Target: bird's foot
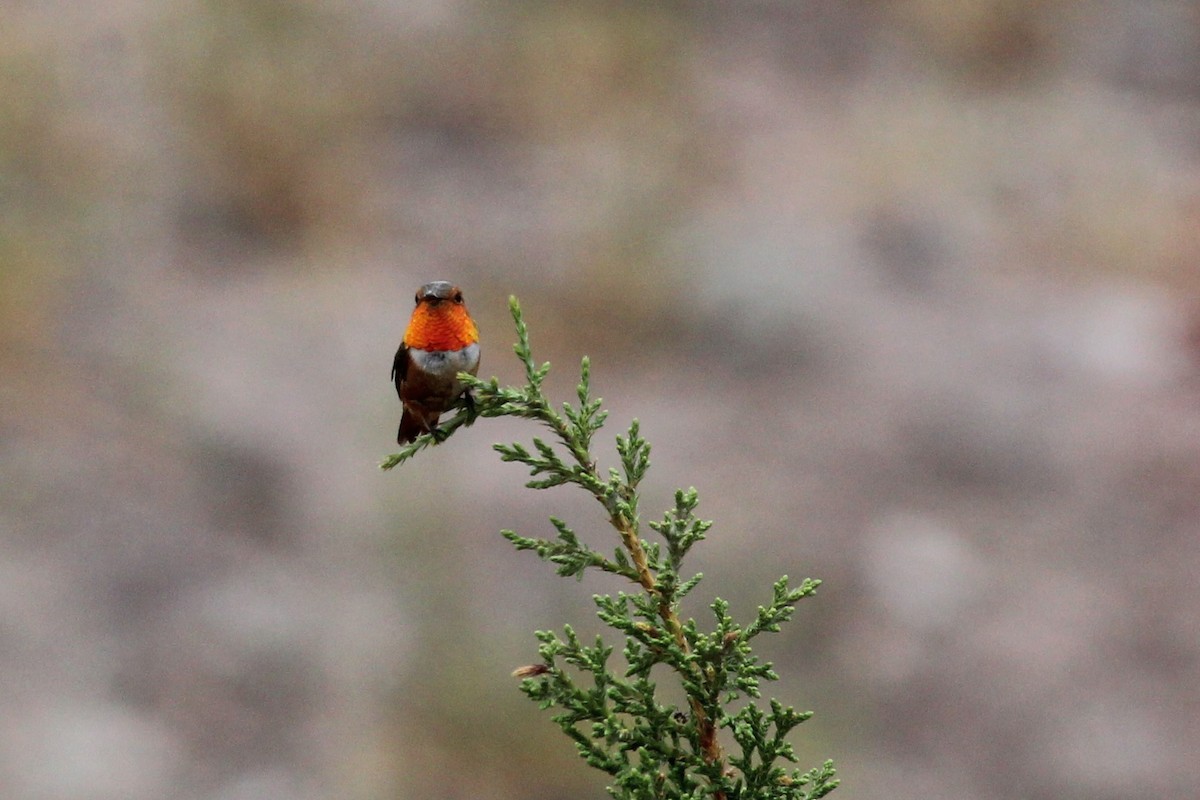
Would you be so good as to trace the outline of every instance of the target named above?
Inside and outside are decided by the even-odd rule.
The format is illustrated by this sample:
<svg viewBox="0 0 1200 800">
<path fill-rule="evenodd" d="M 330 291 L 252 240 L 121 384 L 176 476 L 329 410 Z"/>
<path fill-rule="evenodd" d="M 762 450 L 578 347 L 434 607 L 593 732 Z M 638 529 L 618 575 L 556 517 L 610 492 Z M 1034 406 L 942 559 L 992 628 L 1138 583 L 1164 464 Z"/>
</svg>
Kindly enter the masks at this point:
<svg viewBox="0 0 1200 800">
<path fill-rule="evenodd" d="M 467 416 L 464 425 L 469 426 L 473 424 L 478 417 L 478 412 L 474 397 L 469 389 L 463 395 L 463 405 L 467 413 Z"/>
</svg>

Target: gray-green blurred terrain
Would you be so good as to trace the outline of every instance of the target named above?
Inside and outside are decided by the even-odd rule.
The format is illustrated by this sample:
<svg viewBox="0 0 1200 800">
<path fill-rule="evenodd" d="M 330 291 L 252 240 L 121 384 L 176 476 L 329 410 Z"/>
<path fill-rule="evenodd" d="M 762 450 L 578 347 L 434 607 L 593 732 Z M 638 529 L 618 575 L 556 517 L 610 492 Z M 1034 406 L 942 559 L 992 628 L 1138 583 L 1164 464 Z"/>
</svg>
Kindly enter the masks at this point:
<svg viewBox="0 0 1200 800">
<path fill-rule="evenodd" d="M 0 796 L 9 800 L 600 800 L 604 780 L 578 763 L 570 743 L 516 689 L 510 670 L 535 659 L 534 628 L 597 630 L 589 595 L 624 588 L 598 577 L 568 582 L 499 538 L 501 527 L 543 536 L 556 513 L 599 548 L 609 533 L 585 496 L 523 490 L 524 472 L 497 460 L 490 443 L 533 434 L 517 423 L 484 420 L 391 474 L 375 467 L 392 449 L 400 409 L 387 375 L 418 285 L 439 278 L 460 283 L 483 332 L 483 375 L 519 381 L 506 297 L 520 296 L 538 357 L 555 363 L 549 387 L 567 400 L 585 352 L 617 433 L 636 415 L 655 450 L 643 512 L 656 519 L 677 485 L 699 487 L 702 515 L 718 521 L 691 564 L 707 575 L 686 613 L 719 593 L 747 620 L 779 574 L 822 577 L 822 590 L 764 650 L 784 679 L 767 690 L 818 715 L 796 735 L 802 765 L 837 759 L 843 800 L 1108 800 L 1200 797 L 1200 4 L 1151 0 L 859 0 L 855 2 L 287 2 L 283 0 L 27 1 L 0 8 Z"/>
</svg>

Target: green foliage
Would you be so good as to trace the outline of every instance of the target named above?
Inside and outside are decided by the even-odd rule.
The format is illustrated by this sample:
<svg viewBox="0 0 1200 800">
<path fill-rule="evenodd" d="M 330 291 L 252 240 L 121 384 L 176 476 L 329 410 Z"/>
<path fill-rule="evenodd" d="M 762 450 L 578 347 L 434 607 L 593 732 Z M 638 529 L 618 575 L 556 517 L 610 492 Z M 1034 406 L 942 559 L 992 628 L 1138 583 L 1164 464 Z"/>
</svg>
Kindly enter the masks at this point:
<svg viewBox="0 0 1200 800">
<path fill-rule="evenodd" d="M 473 408 L 466 404 L 440 428 L 439 440 L 481 417 L 514 416 L 538 421 L 552 433 L 549 441 L 534 437 L 531 449 L 519 443 L 493 445 L 503 461 L 524 464 L 530 471 L 529 488 L 542 489 L 573 483 L 601 502 L 620 540 L 610 556 L 590 546 L 563 520 L 551 516 L 555 538 L 527 538 L 507 529 L 501 533 L 519 550 L 529 550 L 556 566 L 558 575 L 580 578 L 590 568 L 626 578 L 637 590 L 593 597 L 599 619 L 623 638 L 623 666 L 611 661 L 615 648 L 600 637 L 585 645 L 568 624 L 561 633 L 537 631 L 539 663 L 516 670 L 523 692 L 543 708 L 557 710 L 552 719 L 574 743 L 582 759 L 610 776 L 609 794 L 618 799 L 810 800 L 825 796 L 839 785 L 831 761 L 805 772 L 788 766 L 797 760 L 787 734 L 812 716 L 771 699 L 761 706 L 761 683 L 778 679 L 770 663 L 759 660 L 750 643 L 760 633 L 775 632 L 792 617 L 797 602 L 814 594 L 820 582 L 807 578 L 794 588 L 786 575 L 774 584 L 771 599 L 746 626 L 735 622 L 727 602 L 717 597 L 710 605 L 714 627 L 704 632 L 696 621 L 679 617 L 680 601 L 700 583 L 703 575 L 683 573 L 683 560 L 694 545 L 703 540 L 713 523 L 697 518 L 698 494 L 694 488 L 676 491 L 673 505 L 658 522 L 647 523 L 661 541 L 642 540 L 637 490 L 649 467 L 650 446 L 634 419 L 626 435 L 615 438 L 621 467 L 599 473 L 590 442 L 606 420 L 600 399 L 591 397 L 589 361 L 583 358 L 576 405 L 564 404 L 560 412 L 546 399 L 541 386 L 551 366 L 533 361 L 527 330 L 516 298 L 509 298 L 518 337 L 514 350 L 526 369 L 526 386 L 508 387 L 462 374 L 474 396 Z M 686 708 L 662 702 L 655 682 L 666 677 L 678 683 L 687 699 Z M 437 441 L 427 433 L 382 463 L 389 470 Z M 733 744 L 727 754 L 721 738 Z"/>
</svg>

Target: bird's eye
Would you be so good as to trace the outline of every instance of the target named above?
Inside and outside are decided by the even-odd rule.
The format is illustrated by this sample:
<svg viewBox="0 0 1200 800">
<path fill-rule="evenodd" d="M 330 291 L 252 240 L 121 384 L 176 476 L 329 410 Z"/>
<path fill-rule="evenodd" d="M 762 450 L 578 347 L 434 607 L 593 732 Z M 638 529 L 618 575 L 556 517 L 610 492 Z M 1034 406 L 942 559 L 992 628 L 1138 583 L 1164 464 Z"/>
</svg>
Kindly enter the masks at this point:
<svg viewBox="0 0 1200 800">
<path fill-rule="evenodd" d="M 414 299 L 415 304 L 419 305 L 421 300 L 421 296 L 419 292 L 418 294 L 415 295 L 415 301 Z"/>
<path fill-rule="evenodd" d="M 463 303 L 463 295 L 461 292 L 457 292 L 454 296 L 453 299 L 455 303 L 459 304 Z"/>
</svg>

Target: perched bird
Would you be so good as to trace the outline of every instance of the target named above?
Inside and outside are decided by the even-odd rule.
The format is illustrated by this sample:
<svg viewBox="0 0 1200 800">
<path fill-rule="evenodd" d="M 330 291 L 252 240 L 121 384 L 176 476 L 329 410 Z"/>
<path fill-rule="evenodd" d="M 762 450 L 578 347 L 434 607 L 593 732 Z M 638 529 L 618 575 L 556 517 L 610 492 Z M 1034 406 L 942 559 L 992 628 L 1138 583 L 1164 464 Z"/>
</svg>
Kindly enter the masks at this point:
<svg viewBox="0 0 1200 800">
<path fill-rule="evenodd" d="M 416 305 L 393 364 L 392 377 L 403 407 L 397 440 L 400 445 L 410 442 L 423 432 L 437 436 L 437 425 L 441 414 L 453 407 L 466 390 L 456 376 L 460 371 L 476 375 L 480 360 L 477 328 L 466 308 L 461 290 L 449 282 L 437 281 L 423 285 L 416 293 Z"/>
</svg>

